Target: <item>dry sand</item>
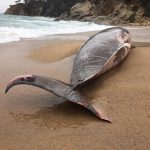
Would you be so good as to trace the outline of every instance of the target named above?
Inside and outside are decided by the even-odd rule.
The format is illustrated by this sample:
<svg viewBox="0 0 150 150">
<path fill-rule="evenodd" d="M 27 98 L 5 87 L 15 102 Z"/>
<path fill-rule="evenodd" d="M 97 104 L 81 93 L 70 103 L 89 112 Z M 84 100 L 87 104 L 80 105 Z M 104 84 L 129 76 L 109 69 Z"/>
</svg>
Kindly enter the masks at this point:
<svg viewBox="0 0 150 150">
<path fill-rule="evenodd" d="M 89 112 L 79 106 L 57 97 L 52 94 L 38 88 L 23 85 L 14 87 L 7 95 L 4 94 L 4 90 L 7 83 L 14 77 L 21 74 L 25 74 L 29 73 L 50 76 L 54 78 L 59 79 L 65 82 L 69 82 L 74 56 L 70 56 L 82 45 L 83 41 L 71 40 L 44 40 L 42 41 L 26 41 L 3 44 L 0 45 L 0 124 L 0 150 L 83 150 L 149 150 L 150 146 L 150 47 L 137 47 L 132 49 L 128 57 L 119 65 L 105 74 L 92 81 L 83 87 L 81 91 L 96 107 L 104 110 L 113 121 L 113 123 L 107 123 L 98 119 Z"/>
</svg>

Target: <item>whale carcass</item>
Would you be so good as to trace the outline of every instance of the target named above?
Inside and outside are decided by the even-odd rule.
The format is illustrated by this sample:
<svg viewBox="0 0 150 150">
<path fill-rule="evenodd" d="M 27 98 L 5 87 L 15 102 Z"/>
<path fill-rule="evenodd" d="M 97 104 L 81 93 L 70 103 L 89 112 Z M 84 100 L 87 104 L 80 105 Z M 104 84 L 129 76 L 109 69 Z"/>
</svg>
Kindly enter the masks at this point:
<svg viewBox="0 0 150 150">
<path fill-rule="evenodd" d="M 129 31 L 126 29 L 119 27 L 113 27 L 111 28 L 105 29 L 99 32 L 86 41 L 84 45 L 80 48 L 76 55 L 71 76 L 70 84 L 67 84 L 61 81 L 48 77 L 36 75 L 22 75 L 13 79 L 7 86 L 5 92 L 7 93 L 10 88 L 16 85 L 21 84 L 26 84 L 36 86 L 40 88 L 44 89 L 56 95 L 64 98 L 67 100 L 83 106 L 95 114 L 95 115 L 104 120 L 111 121 L 101 112 L 102 111 L 97 109 L 92 105 L 91 105 L 87 99 L 81 95 L 80 91 L 80 87 L 85 83 L 90 80 L 91 80 L 104 73 L 118 64 L 126 57 L 131 48 L 131 44 Z"/>
</svg>

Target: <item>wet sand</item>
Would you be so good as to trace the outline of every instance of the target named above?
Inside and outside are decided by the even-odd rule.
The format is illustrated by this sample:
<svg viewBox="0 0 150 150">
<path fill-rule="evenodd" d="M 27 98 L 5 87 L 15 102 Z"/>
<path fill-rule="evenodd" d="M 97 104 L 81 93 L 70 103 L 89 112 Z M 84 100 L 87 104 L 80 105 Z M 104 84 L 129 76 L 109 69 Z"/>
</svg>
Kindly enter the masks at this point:
<svg viewBox="0 0 150 150">
<path fill-rule="evenodd" d="M 97 108 L 102 109 L 113 121 L 113 123 L 107 123 L 100 120 L 86 110 L 79 106 L 57 97 L 52 94 L 38 88 L 23 85 L 14 87 L 7 95 L 4 94 L 4 90 L 7 83 L 14 77 L 18 75 L 31 73 L 32 74 L 38 74 L 52 77 L 63 81 L 69 83 L 70 75 L 72 69 L 74 54 L 82 44 L 84 40 L 72 40 L 50 39 L 52 40 L 28 41 L 24 41 L 5 44 L 0 44 L 0 128 L 0 149 L 5 150 L 60 150 L 123 150 L 149 150 L 150 142 L 150 59 L 150 51 L 149 42 L 146 43 L 137 41 L 136 44 L 141 46 L 132 49 L 128 57 L 123 62 L 113 69 L 82 87 L 81 91 Z"/>
<path fill-rule="evenodd" d="M 52 40 L 48 45 L 38 48 L 34 49 L 29 56 L 32 59 L 43 62 L 47 63 L 54 62 L 58 61 L 70 56 L 74 55 L 81 46 L 83 43 L 83 41 L 70 41 L 69 43 L 69 40 L 59 40 L 59 42 L 56 40 Z M 42 54 L 41 52 L 42 50 Z"/>
</svg>

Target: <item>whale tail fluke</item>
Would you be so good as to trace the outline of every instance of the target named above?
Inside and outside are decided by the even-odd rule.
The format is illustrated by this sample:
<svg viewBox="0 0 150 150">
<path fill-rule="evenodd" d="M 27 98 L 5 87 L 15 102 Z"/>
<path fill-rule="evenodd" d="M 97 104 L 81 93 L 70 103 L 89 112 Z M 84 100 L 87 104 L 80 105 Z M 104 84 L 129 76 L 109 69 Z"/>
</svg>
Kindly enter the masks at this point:
<svg viewBox="0 0 150 150">
<path fill-rule="evenodd" d="M 86 100 L 85 99 L 79 92 L 78 89 L 73 89 L 70 85 L 55 79 L 43 76 L 35 75 L 23 75 L 18 77 L 17 77 L 12 80 L 7 86 L 5 92 L 6 94 L 13 86 L 21 84 L 25 84 L 35 86 L 43 89 L 53 93 L 54 94 L 60 97 L 62 97 L 69 101 L 73 102 L 82 106 L 86 108 L 96 115 L 98 117 L 103 120 L 110 122 L 112 121 L 106 117 L 105 116 L 104 114 L 97 109 Z"/>
</svg>

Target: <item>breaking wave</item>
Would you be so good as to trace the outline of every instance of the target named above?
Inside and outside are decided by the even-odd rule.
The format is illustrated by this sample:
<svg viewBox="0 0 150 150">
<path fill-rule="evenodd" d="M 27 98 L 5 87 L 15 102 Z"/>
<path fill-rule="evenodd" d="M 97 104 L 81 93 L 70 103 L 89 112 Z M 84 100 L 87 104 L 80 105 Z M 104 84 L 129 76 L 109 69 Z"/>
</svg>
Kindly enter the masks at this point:
<svg viewBox="0 0 150 150">
<path fill-rule="evenodd" d="M 5 43 L 15 41 L 19 41 L 22 39 L 34 39 L 50 35 L 59 34 L 66 34 L 91 31 L 101 30 L 109 27 L 105 25 L 99 25 L 92 23 L 87 22 L 71 21 L 54 21 L 54 18 L 42 17 L 34 17 L 22 16 L 4 15 L 0 15 L 0 43 Z"/>
</svg>

